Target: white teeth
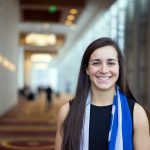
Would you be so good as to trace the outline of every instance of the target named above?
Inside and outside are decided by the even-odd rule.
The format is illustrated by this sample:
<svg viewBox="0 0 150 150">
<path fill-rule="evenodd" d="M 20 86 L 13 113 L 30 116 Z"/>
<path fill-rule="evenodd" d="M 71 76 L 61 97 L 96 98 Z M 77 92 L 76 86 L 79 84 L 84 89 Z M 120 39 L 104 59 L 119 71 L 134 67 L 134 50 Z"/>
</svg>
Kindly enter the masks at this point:
<svg viewBox="0 0 150 150">
<path fill-rule="evenodd" d="M 111 77 L 98 77 L 98 79 L 103 80 L 107 80 Z"/>
</svg>

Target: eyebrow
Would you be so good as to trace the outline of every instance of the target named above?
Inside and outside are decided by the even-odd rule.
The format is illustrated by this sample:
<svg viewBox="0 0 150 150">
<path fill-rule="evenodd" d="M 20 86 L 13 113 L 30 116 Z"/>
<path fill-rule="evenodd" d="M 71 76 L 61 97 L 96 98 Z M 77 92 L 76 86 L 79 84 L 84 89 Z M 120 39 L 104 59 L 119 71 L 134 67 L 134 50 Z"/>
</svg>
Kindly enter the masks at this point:
<svg viewBox="0 0 150 150">
<path fill-rule="evenodd" d="M 98 62 L 102 60 L 99 59 L 93 59 L 89 61 L 93 62 L 94 61 L 98 61 Z M 115 59 L 114 59 L 111 58 L 106 60 L 110 61 L 117 61 L 119 60 Z"/>
</svg>

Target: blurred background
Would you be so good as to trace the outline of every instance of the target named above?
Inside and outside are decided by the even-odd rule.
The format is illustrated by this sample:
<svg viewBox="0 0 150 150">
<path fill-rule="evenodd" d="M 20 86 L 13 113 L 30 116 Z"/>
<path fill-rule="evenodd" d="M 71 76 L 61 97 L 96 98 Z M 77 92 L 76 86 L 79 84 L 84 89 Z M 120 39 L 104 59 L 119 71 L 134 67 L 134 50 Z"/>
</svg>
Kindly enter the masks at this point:
<svg viewBox="0 0 150 150">
<path fill-rule="evenodd" d="M 0 150 L 19 149 L 38 150 L 54 149 L 54 143 L 56 128 L 56 115 L 59 108 L 64 102 L 70 100 L 73 96 L 76 90 L 76 85 L 81 58 L 87 46 L 94 40 L 100 37 L 107 36 L 117 41 L 126 59 L 128 80 L 133 93 L 139 102 L 145 109 L 149 118 L 150 110 L 150 40 L 150 0 L 0 0 Z"/>
</svg>

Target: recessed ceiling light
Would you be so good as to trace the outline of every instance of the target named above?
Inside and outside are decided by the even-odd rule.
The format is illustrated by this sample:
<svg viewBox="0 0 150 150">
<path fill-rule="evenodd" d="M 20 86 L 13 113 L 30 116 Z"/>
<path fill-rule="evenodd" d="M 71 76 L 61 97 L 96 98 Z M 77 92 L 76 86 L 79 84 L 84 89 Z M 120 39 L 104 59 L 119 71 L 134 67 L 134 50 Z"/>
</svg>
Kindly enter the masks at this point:
<svg viewBox="0 0 150 150">
<path fill-rule="evenodd" d="M 76 9 L 72 9 L 68 12 L 70 12 L 70 14 L 77 14 L 78 12 L 78 10 Z"/>
<path fill-rule="evenodd" d="M 69 20 L 74 20 L 75 18 L 75 16 L 73 15 L 68 15 L 67 18 Z"/>
</svg>

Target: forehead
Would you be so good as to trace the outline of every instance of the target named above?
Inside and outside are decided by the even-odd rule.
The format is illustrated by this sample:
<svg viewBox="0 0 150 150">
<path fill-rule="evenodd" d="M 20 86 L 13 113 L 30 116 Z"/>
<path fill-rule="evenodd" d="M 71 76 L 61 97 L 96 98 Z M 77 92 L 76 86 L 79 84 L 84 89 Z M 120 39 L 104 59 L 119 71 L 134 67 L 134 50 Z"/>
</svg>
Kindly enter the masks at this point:
<svg viewBox="0 0 150 150">
<path fill-rule="evenodd" d="M 101 47 L 97 49 L 91 54 L 90 59 L 90 60 L 93 59 L 118 59 L 118 55 L 116 49 L 112 46 L 103 46 L 105 47 Z"/>
</svg>

